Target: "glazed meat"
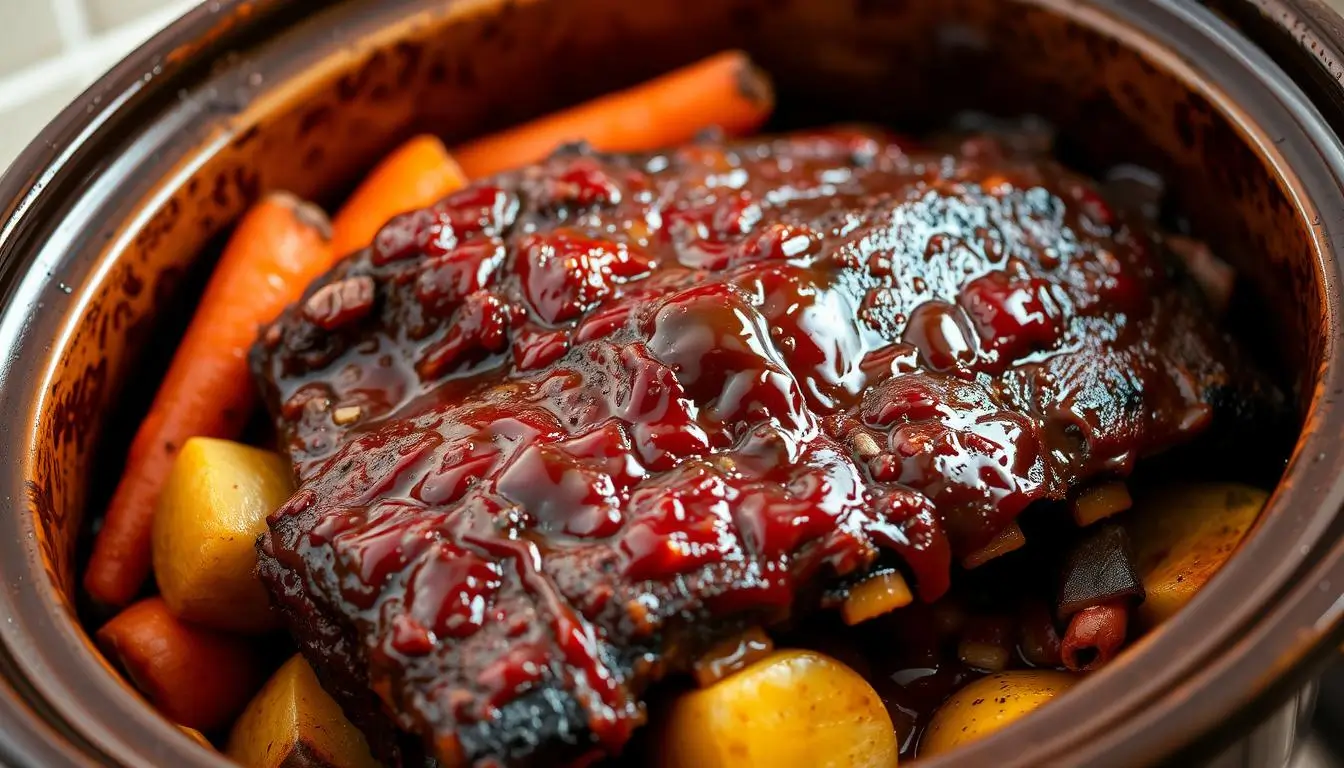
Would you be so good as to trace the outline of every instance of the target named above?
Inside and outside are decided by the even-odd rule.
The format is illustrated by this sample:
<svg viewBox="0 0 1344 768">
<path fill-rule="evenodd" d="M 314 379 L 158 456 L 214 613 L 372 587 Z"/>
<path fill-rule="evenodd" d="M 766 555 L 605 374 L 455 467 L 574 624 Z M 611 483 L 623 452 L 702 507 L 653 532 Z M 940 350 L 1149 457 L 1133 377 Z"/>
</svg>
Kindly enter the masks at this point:
<svg viewBox="0 0 1344 768">
<path fill-rule="evenodd" d="M 986 545 L 1033 502 L 1065 499 L 1090 481 L 1127 476 L 1137 459 L 1189 440 L 1225 412 L 1241 413 L 1274 399 L 1207 318 L 1203 301 L 1169 265 L 1159 238 L 1117 215 L 1089 182 L 1040 157 L 1014 156 L 994 139 L 974 138 L 945 153 L 914 151 L 879 131 L 839 129 L 738 144 L 709 141 L 662 154 L 608 157 L 570 146 L 539 166 L 477 183 L 430 208 L 393 219 L 371 247 L 344 261 L 261 335 L 252 360 L 301 484 L 261 541 L 261 573 L 320 676 L 391 764 L 512 765 L 619 752 L 644 717 L 643 695 L 654 680 L 685 669 L 706 646 L 746 627 L 789 624 L 877 565 L 899 565 L 926 601 L 943 593 L 956 562 Z"/>
</svg>

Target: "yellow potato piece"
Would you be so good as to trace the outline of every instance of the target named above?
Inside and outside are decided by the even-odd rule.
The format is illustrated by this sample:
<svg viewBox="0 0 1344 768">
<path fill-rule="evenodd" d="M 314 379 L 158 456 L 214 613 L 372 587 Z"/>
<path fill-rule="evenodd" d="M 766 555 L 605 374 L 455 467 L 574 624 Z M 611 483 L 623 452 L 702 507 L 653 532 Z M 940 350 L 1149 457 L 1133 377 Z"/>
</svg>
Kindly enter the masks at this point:
<svg viewBox="0 0 1344 768">
<path fill-rule="evenodd" d="M 661 734 L 659 764 L 664 768 L 891 768 L 897 765 L 898 747 L 892 724 L 881 699 L 861 676 L 837 660 L 811 651 L 787 650 L 777 652 L 705 688 L 685 694 L 673 703 Z"/>
<path fill-rule="evenodd" d="M 921 758 L 945 753 L 992 733 L 1034 711 L 1074 685 L 1079 678 L 1069 673 L 1047 670 L 1020 670 L 1000 673 L 984 677 L 961 688 L 938 708 L 920 742 L 918 752 Z"/>
<path fill-rule="evenodd" d="M 1163 489 L 1136 502 L 1130 532 L 1134 549 L 1136 570 L 1145 588 L 1146 598 L 1138 608 L 1138 619 L 1142 625 L 1149 628 L 1169 618 L 1190 601 L 1233 553 L 1257 518 L 1269 496 L 1264 490 L 1235 483 L 1202 483 Z"/>
<path fill-rule="evenodd" d="M 380 768 L 371 755 L 363 734 L 346 719 L 339 706 L 323 689 L 308 663 L 300 656 L 295 656 L 280 668 L 251 702 L 235 724 L 229 737 L 226 755 L 246 768 Z"/>
<path fill-rule="evenodd" d="M 178 617 L 211 628 L 244 633 L 262 633 L 277 626 L 277 618 L 270 609 L 266 590 L 253 574 L 256 563 L 255 541 L 264 530 L 266 517 L 292 495 L 293 485 L 288 462 L 273 453 L 229 441 L 207 438 L 191 438 L 181 448 L 159 502 L 153 525 L 153 563 L 158 586 L 170 610 Z"/>
</svg>

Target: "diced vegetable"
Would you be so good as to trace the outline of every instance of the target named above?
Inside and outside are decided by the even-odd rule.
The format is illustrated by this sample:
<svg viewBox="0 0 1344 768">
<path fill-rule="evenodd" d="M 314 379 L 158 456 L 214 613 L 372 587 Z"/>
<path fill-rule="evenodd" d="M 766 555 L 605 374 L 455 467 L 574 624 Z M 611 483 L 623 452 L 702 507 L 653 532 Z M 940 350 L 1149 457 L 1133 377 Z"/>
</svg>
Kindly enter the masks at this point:
<svg viewBox="0 0 1344 768">
<path fill-rule="evenodd" d="M 437 137 L 423 134 L 413 138 L 384 158 L 365 178 L 339 211 L 333 221 L 332 252 L 341 257 L 370 245 L 383 225 L 399 214 L 426 207 L 466 185 L 467 180 L 462 170 Z"/>
<path fill-rule="evenodd" d="M 339 706 L 322 687 L 308 663 L 300 656 L 295 656 L 283 665 L 249 704 L 231 731 L 226 750 L 227 755 L 245 768 L 378 768 L 362 733 L 346 719 Z"/>
<path fill-rule="evenodd" d="M 184 623 L 171 613 L 162 599 L 153 597 L 132 605 L 102 627 L 96 635 L 99 646 L 164 716 L 181 725 L 203 731 L 208 731 L 227 725 L 243 707 L 262 682 L 264 672 L 259 648 L 251 640 Z"/>
<path fill-rule="evenodd" d="M 1000 671 L 1004 669 L 1010 656 L 1008 649 L 995 645 L 973 641 L 964 641 L 958 644 L 958 658 L 969 667 L 985 671 Z"/>
<path fill-rule="evenodd" d="M 1073 545 L 1066 554 L 1058 600 L 1058 615 L 1063 620 L 1086 608 L 1106 603 L 1134 604 L 1144 600 L 1144 589 L 1134 567 L 1129 539 L 1124 529 L 1117 524 L 1109 523 L 1086 532 L 1082 539 Z"/>
<path fill-rule="evenodd" d="M 1095 486 L 1083 492 L 1072 504 L 1072 512 L 1076 523 L 1081 527 L 1085 527 L 1110 516 L 1129 509 L 1133 503 L 1125 483 L 1118 481 L 1112 481 Z"/>
<path fill-rule="evenodd" d="M 783 650 L 709 687 L 685 694 L 672 705 L 658 750 L 659 764 L 668 768 L 848 768 L 890 768 L 897 765 L 898 748 L 892 724 L 880 698 L 862 677 L 838 661 L 812 651 Z"/>
<path fill-rule="evenodd" d="M 1011 655 L 1012 643 L 1011 639 L 1012 629 L 1011 622 L 1000 616 L 977 616 L 967 621 L 960 634 L 958 645 L 958 658 L 966 665 L 983 671 L 994 672 L 1002 671 L 1006 667 Z"/>
<path fill-rule="evenodd" d="M 1127 602 L 1121 601 L 1090 606 L 1073 614 L 1061 645 L 1061 656 L 1064 666 L 1072 671 L 1090 671 L 1105 665 L 1119 652 L 1126 638 L 1129 612 Z"/>
<path fill-rule="evenodd" d="M 136 597 L 151 568 L 151 530 L 156 506 L 177 452 L 188 438 L 200 436 L 233 438 L 242 432 L 257 396 L 246 359 L 260 326 L 273 320 L 287 305 L 297 300 L 310 282 L 332 266 L 329 244 L 330 226 L 322 212 L 286 193 L 272 193 L 261 200 L 244 216 L 229 241 L 152 404 L 131 445 L 125 469 L 97 536 L 83 584 L 94 600 L 114 606 L 126 605 Z"/>
<path fill-rule="evenodd" d="M 963 567 L 970 569 L 976 568 L 996 558 L 1025 546 L 1026 540 L 1019 526 L 1015 522 L 1009 524 L 986 545 L 980 549 L 966 556 L 962 560 Z"/>
<path fill-rule="evenodd" d="M 698 685 L 706 687 L 753 664 L 771 654 L 774 649 L 773 641 L 760 627 L 753 627 L 736 636 L 717 644 L 694 662 L 692 671 Z"/>
<path fill-rule="evenodd" d="M 756 68 L 744 53 L 735 51 L 719 54 L 624 91 L 613 93 L 461 146 L 454 153 L 467 175 L 473 179 L 524 166 L 542 159 L 562 144 L 582 140 L 600 150 L 614 152 L 646 151 L 684 144 L 705 128 L 718 126 L 730 135 L 749 135 L 762 125 L 774 107 L 773 91 L 767 76 Z"/>
<path fill-rule="evenodd" d="M 918 750 L 921 758 L 945 753 L 994 732 L 1034 711 L 1074 685 L 1078 679 L 1072 674 L 1048 670 L 1021 670 L 990 675 L 961 688 L 938 708 L 922 738 Z"/>
<path fill-rule="evenodd" d="M 913 596 L 902 574 L 894 570 L 876 574 L 851 588 L 841 610 L 844 622 L 852 626 L 908 605 L 912 602 Z"/>
<path fill-rule="evenodd" d="M 1255 521 L 1268 498 L 1268 494 L 1260 489 L 1235 483 L 1206 483 L 1167 488 L 1138 500 L 1131 528 L 1136 570 L 1146 591 L 1146 600 L 1137 609 L 1138 620 L 1146 627 L 1155 626 L 1168 618 L 1191 600 L 1233 553 Z"/>
<path fill-rule="evenodd" d="M 266 517 L 289 497 L 293 486 L 289 464 L 276 454 L 229 441 L 209 438 L 190 438 L 180 450 L 161 497 L 153 528 L 153 562 L 160 591 L 171 612 L 183 619 L 212 628 L 256 634 L 278 626 L 265 588 L 253 574 L 256 563 L 255 541 L 266 529 Z"/>
</svg>

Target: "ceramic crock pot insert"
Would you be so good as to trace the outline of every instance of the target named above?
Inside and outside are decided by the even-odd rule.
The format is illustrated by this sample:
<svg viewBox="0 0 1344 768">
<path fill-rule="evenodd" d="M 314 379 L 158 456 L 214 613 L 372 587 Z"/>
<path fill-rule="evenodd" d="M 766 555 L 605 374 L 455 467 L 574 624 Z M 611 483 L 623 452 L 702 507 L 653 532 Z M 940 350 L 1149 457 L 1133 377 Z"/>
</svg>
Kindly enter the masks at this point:
<svg viewBox="0 0 1344 768">
<path fill-rule="evenodd" d="M 1338 263 L 1329 235 L 1344 230 L 1340 145 L 1301 93 L 1266 58 L 1207 12 L 1167 0 L 943 0 L 939 2 L 602 0 L 214 2 L 195 11 L 118 67 L 58 119 L 0 183 L 0 200 L 12 200 L 0 225 L 0 342 L 9 353 L 0 364 L 0 498 L 0 570 L 9 588 L 0 594 L 0 668 L 49 721 L 98 759 L 123 764 L 224 765 L 147 708 L 96 653 L 74 616 L 76 541 L 86 505 L 100 503 L 145 396 L 157 383 L 144 349 L 166 349 L 179 331 L 164 312 L 217 253 L 218 237 L 259 192 L 280 187 L 329 202 L 383 151 L 414 130 L 432 128 L 451 142 L 628 84 L 725 47 L 744 46 L 774 75 L 781 90 L 780 127 L 861 118 L 919 130 L 963 108 L 1045 115 L 1061 129 L 1065 151 L 1095 170 L 1129 160 L 1162 170 L 1197 233 L 1239 268 L 1267 306 L 1265 339 L 1302 409 L 1304 435 L 1255 534 L 1233 562 L 1188 609 L 1069 695 L 1071 707 L 1049 708 L 1011 729 L 941 761 L 1031 765 L 1060 760 L 1093 765 L 1140 763 L 1182 747 L 1193 734 L 1236 725 L 1247 704 L 1285 692 L 1336 624 L 1328 576 L 1343 576 L 1336 547 L 1341 499 L 1340 417 L 1332 399 L 1344 390 L 1336 360 Z"/>
</svg>

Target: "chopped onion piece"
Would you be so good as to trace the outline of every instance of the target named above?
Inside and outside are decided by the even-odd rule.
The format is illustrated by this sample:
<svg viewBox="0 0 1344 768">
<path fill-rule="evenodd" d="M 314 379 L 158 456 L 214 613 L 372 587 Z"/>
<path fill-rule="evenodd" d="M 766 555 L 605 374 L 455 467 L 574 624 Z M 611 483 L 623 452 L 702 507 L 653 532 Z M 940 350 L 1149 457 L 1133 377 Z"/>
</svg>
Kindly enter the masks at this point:
<svg viewBox="0 0 1344 768">
<path fill-rule="evenodd" d="M 695 661 L 693 667 L 694 678 L 700 687 L 706 687 L 746 667 L 772 653 L 774 649 L 773 642 L 760 627 L 752 627 L 739 635 L 717 644 Z"/>
<path fill-rule="evenodd" d="M 881 448 L 874 437 L 866 432 L 859 431 L 854 433 L 852 440 L 853 447 L 856 455 L 859 459 L 866 461 L 873 458 L 881 453 Z"/>
<path fill-rule="evenodd" d="M 982 642 L 963 640 L 958 646 L 958 654 L 961 661 L 968 666 L 981 670 L 991 672 L 999 672 L 1005 668 L 1009 658 L 1009 650 L 1001 646 Z"/>
<path fill-rule="evenodd" d="M 1080 527 L 1086 527 L 1100 520 L 1128 509 L 1132 506 L 1132 500 L 1125 484 L 1120 481 L 1111 481 L 1094 486 L 1083 492 L 1072 504 L 1072 510 L 1075 521 Z"/>
<path fill-rule="evenodd" d="M 876 574 L 852 587 L 842 606 L 842 617 L 847 625 L 855 625 L 906 606 L 912 602 L 913 596 L 902 574 L 894 570 Z"/>
<path fill-rule="evenodd" d="M 993 559 L 1018 549 L 1025 545 L 1026 540 L 1019 526 L 1013 521 L 985 546 L 963 558 L 962 565 L 968 569 L 974 569 Z"/>
<path fill-rule="evenodd" d="M 333 414 L 333 422 L 338 425 L 348 425 L 358 420 L 362 414 L 362 408 L 357 405 L 336 408 Z"/>
</svg>

